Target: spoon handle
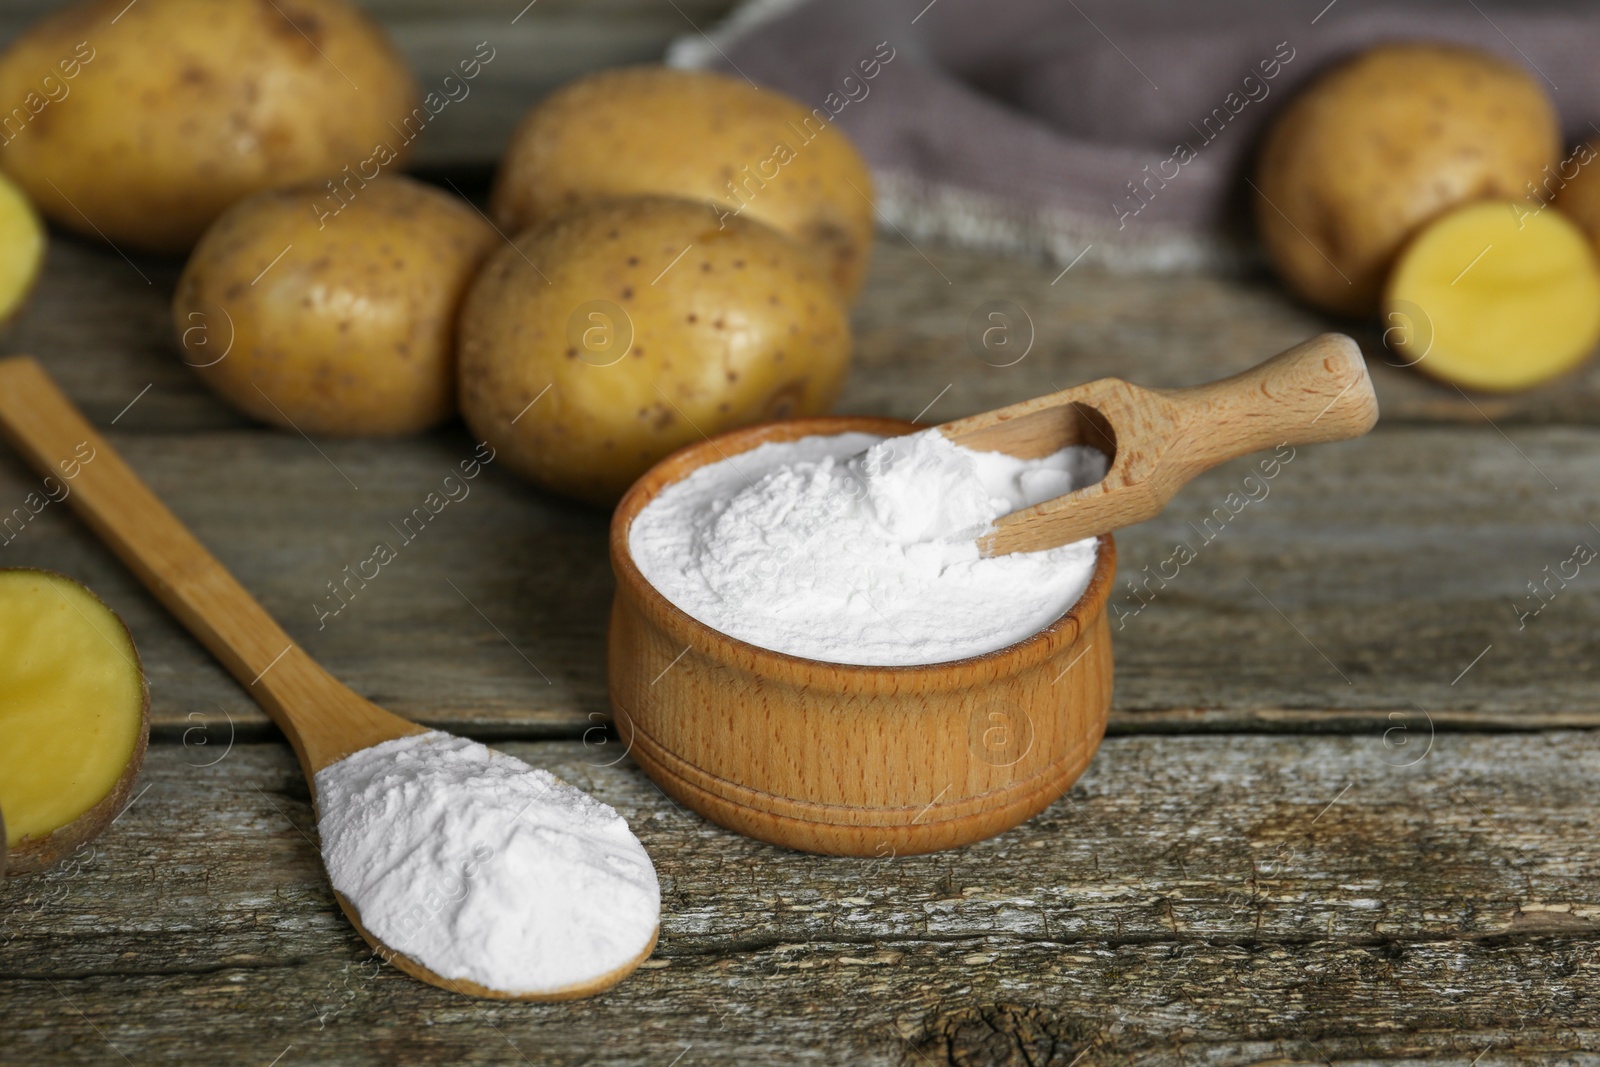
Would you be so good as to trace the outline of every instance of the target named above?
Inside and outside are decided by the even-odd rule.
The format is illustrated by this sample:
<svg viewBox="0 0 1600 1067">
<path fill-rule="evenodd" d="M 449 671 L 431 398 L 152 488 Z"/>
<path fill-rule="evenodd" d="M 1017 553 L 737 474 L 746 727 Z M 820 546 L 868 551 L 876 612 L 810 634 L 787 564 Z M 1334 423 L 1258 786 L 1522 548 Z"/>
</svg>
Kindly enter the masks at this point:
<svg viewBox="0 0 1600 1067">
<path fill-rule="evenodd" d="M 1325 332 L 1232 377 L 1185 389 L 1151 391 L 1171 402 L 1175 430 L 1182 438 L 1181 456 L 1199 472 L 1236 457 L 1282 444 L 1299 445 L 1337 441 L 1363 435 L 1377 423 L 1379 411 L 1365 363 L 1356 343 L 1346 335 Z"/>
<path fill-rule="evenodd" d="M 0 359 L 0 434 L 40 472 L 66 488 L 66 501 L 160 601 L 228 670 L 300 750 L 303 743 L 286 707 L 305 707 L 308 699 L 326 699 L 336 690 L 354 696 L 304 654 L 258 603 L 167 508 L 75 408 L 36 360 L 29 357 Z"/>
</svg>

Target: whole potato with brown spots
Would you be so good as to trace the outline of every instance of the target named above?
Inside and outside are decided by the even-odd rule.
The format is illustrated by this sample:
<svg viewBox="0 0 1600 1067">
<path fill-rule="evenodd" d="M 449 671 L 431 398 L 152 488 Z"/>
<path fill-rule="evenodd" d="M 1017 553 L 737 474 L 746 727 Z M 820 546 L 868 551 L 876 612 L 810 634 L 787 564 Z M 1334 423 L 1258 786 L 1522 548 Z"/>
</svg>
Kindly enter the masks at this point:
<svg viewBox="0 0 1600 1067">
<path fill-rule="evenodd" d="M 1323 309 L 1351 315 L 1372 314 L 1388 270 L 1403 243 L 1426 222 L 1469 201 L 1492 198 L 1516 200 L 1558 159 L 1559 129 L 1555 111 L 1539 84 L 1526 71 L 1491 54 L 1461 47 L 1425 44 L 1399 44 L 1376 47 L 1323 75 L 1289 104 L 1270 130 L 1259 159 L 1255 181 L 1255 214 L 1265 248 L 1281 276 L 1298 295 Z"/>
<path fill-rule="evenodd" d="M 576 80 L 544 99 L 524 118 L 509 143 L 493 187 L 492 212 L 501 228 L 513 233 L 579 205 L 610 197 L 656 194 L 713 202 L 724 217 L 741 216 L 763 222 L 814 250 L 847 299 L 858 293 L 868 264 L 874 226 L 871 173 L 853 145 L 833 126 L 831 113 L 739 79 L 708 72 L 643 66 L 602 71 Z M 874 58 L 862 61 L 863 78 L 870 78 L 882 65 Z"/>
<path fill-rule="evenodd" d="M 498 237 L 473 207 L 453 196 L 403 176 L 369 182 L 331 214 L 319 183 L 262 193 L 231 208 L 204 234 L 182 274 L 174 300 L 173 319 L 182 358 L 223 398 L 254 418 L 314 435 L 390 435 L 421 431 L 454 412 L 456 316 L 471 278 Z"/>
<path fill-rule="evenodd" d="M 461 317 L 460 392 L 462 412 L 476 436 L 491 443 L 504 463 L 542 486 L 590 502 L 610 506 L 641 473 L 667 454 L 706 435 L 761 421 L 821 413 L 834 401 L 848 369 L 850 342 L 846 311 L 840 295 L 809 253 L 776 231 L 745 217 L 720 222 L 713 206 L 684 200 L 651 197 L 609 201 L 579 209 L 524 233 L 492 255 L 473 284 Z"/>
<path fill-rule="evenodd" d="M 0 60 L 0 164 L 50 220 L 124 248 L 166 253 L 186 251 L 227 206 L 260 190 L 339 175 L 345 167 L 365 181 L 400 163 L 430 113 L 417 105 L 418 87 L 385 33 L 362 10 L 343 0 L 84 0 L 53 12 L 13 40 Z"/>
</svg>

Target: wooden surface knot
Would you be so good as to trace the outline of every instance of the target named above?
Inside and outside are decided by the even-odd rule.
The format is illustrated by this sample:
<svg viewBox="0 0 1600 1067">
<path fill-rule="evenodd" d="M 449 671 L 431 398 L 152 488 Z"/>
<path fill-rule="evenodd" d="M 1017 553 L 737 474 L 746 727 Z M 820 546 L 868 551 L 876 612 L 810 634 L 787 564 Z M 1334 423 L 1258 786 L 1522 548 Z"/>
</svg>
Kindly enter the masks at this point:
<svg viewBox="0 0 1600 1067">
<path fill-rule="evenodd" d="M 907 1062 L 953 1067 L 1065 1067 L 1076 1062 L 1093 1041 L 1098 1028 L 1089 1022 L 1061 1018 L 1048 1008 L 1007 1003 L 995 1003 L 940 1012 L 926 1024 L 923 1035 L 915 1044 Z"/>
</svg>

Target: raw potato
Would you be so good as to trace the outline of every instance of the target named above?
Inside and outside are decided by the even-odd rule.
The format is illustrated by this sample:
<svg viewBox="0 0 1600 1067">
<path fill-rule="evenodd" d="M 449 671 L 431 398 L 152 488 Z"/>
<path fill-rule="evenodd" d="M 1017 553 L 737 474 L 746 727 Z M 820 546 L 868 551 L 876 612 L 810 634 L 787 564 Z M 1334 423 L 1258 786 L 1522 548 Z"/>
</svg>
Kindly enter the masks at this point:
<svg viewBox="0 0 1600 1067">
<path fill-rule="evenodd" d="M 493 216 L 506 232 L 515 232 L 584 203 L 617 196 L 656 194 L 715 202 L 727 213 L 761 221 L 817 250 L 840 289 L 850 299 L 859 291 L 868 262 L 873 234 L 872 182 L 867 166 L 848 140 L 831 123 L 788 97 L 718 74 L 653 66 L 603 71 L 577 80 L 545 99 L 524 118 L 511 140 L 496 179 L 491 202 Z"/>
<path fill-rule="evenodd" d="M 123 622 L 85 587 L 63 576 L 37 570 L 0 570 L 0 738 L 0 810 L 4 810 L 8 874 L 24 874 L 51 866 L 100 833 L 119 814 L 141 766 L 149 731 L 148 694 L 136 649 Z"/>
<path fill-rule="evenodd" d="M 1600 342 L 1600 265 L 1586 236 L 1556 210 L 1519 217 L 1514 202 L 1483 202 L 1459 209 L 1428 225 L 1403 252 L 1388 283 L 1385 296 L 1386 340 L 1407 362 L 1445 381 L 1478 390 L 1507 391 L 1528 388 L 1573 368 Z"/>
<path fill-rule="evenodd" d="M 848 320 L 840 296 L 809 254 L 776 231 L 743 217 L 720 226 L 714 208 L 705 204 L 657 197 L 594 204 L 523 234 L 493 255 L 477 278 L 463 310 L 460 355 L 462 413 L 478 438 L 487 440 L 506 464 L 547 488 L 608 507 L 653 463 L 681 446 L 735 426 L 826 411 L 842 386 L 849 358 Z"/>
<path fill-rule="evenodd" d="M 1375 310 L 1385 274 L 1405 239 L 1436 215 L 1473 199 L 1515 199 L 1559 157 L 1559 131 L 1555 112 L 1539 84 L 1523 70 L 1487 53 L 1451 46 L 1407 44 L 1377 47 L 1326 74 L 1290 103 L 1269 132 L 1257 167 L 1255 207 L 1260 234 L 1272 261 L 1288 285 L 1304 299 L 1329 311 L 1366 316 Z"/>
<path fill-rule="evenodd" d="M 1561 183 L 1554 198 L 1554 206 L 1575 222 L 1584 230 L 1596 247 L 1600 249 L 1600 154 L 1592 143 L 1580 143 L 1545 184 Z M 1540 210 L 1540 199 L 1518 209 L 1523 212 Z"/>
<path fill-rule="evenodd" d="M 0 326 L 4 326 L 20 311 L 37 277 L 43 258 L 46 241 L 43 225 L 20 189 L 0 175 Z"/>
<path fill-rule="evenodd" d="M 405 120 L 416 116 L 418 89 L 401 56 L 375 22 L 346 0 L 106 0 L 86 0 L 55 11 L 21 34 L 0 57 L 0 103 L 14 109 L 5 115 L 0 167 L 19 183 L 48 218 L 70 229 L 131 249 L 170 253 L 187 251 L 209 223 L 231 204 L 259 190 L 335 176 L 347 165 L 371 179 L 380 165 L 392 170 L 407 153 Z M 379 159 L 379 145 L 387 146 L 390 162 Z"/>
<path fill-rule="evenodd" d="M 449 417 L 455 410 L 455 323 L 466 286 L 498 236 L 469 203 L 404 177 L 381 178 L 358 190 L 336 215 L 322 216 L 321 186 L 314 184 L 263 193 L 232 208 L 205 234 L 182 274 L 174 300 L 173 321 L 182 358 L 220 395 L 250 416 L 287 428 L 320 435 L 393 435 L 420 431 Z"/>
</svg>

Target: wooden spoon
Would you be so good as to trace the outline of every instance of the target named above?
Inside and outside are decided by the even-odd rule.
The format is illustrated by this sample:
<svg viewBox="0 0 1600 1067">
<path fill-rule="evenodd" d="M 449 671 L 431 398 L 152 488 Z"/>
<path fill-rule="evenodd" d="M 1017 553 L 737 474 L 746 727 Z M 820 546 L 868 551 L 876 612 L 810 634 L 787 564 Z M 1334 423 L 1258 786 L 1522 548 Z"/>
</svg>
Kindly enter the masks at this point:
<svg viewBox="0 0 1600 1067">
<path fill-rule="evenodd" d="M 34 359 L 25 356 L 0 360 L 0 433 L 40 471 L 58 477 L 84 442 L 93 447 L 94 460 L 78 467 L 67 502 L 184 626 L 223 664 L 289 739 L 315 797 L 315 773 L 353 753 L 396 738 L 427 732 L 426 728 L 399 717 L 357 695 L 314 662 L 180 522 L 92 428 Z M 535 994 L 512 994 L 462 979 L 447 979 L 380 942 L 362 926 L 356 909 L 336 890 L 338 903 L 362 937 L 386 959 L 415 978 L 452 991 L 481 997 L 544 1001 L 570 999 L 600 993 L 631 973 L 653 951 L 655 936 L 641 954 L 622 967 L 582 984 Z"/>
<path fill-rule="evenodd" d="M 1283 444 L 1298 445 L 1349 439 L 1366 433 L 1378 420 L 1378 406 L 1358 345 L 1346 334 L 1326 333 L 1310 339 L 1238 375 L 1196 387 L 1173 390 L 1145 389 L 1111 377 L 938 426 L 946 438 L 971 450 L 1003 452 L 1021 458 L 1041 458 L 1069 445 L 1089 445 L 1106 453 L 1111 463 L 1104 480 L 1079 490 L 1005 515 L 979 543 L 983 556 L 1048 549 L 1154 518 L 1182 486 L 1205 470 L 1238 456 Z"/>
</svg>

